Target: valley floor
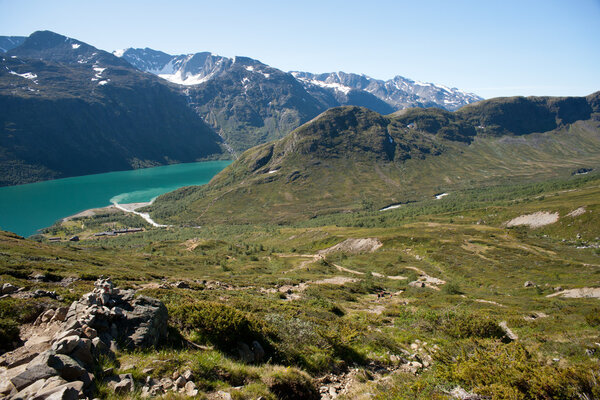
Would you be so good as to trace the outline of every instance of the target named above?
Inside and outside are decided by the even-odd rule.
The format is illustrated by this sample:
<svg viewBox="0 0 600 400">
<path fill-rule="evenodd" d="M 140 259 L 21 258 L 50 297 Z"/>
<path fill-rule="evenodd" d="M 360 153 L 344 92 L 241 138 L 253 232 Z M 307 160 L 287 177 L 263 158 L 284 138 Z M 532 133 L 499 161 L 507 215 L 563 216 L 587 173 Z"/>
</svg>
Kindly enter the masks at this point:
<svg viewBox="0 0 600 400">
<path fill-rule="evenodd" d="M 167 306 L 172 341 L 153 351 L 118 351 L 116 360 L 105 360 L 101 368 L 112 373 L 131 373 L 135 381 L 135 392 L 116 394 L 99 373 L 97 396 L 104 398 L 139 398 L 148 376 L 157 381 L 190 370 L 200 398 L 214 399 L 299 398 L 380 399 L 482 398 L 503 399 L 600 398 L 600 298 L 600 181 L 596 175 L 553 183 L 473 190 L 382 212 L 377 211 L 326 216 L 289 226 L 255 225 L 154 228 L 137 217 L 114 210 L 70 218 L 48 229 L 45 235 L 93 237 L 93 232 L 136 226 L 145 227 L 145 232 L 62 243 L 33 242 L 7 233 L 0 235 L 0 278 L 24 290 L 0 298 L 1 343 L 9 343 L 10 327 L 19 324 L 23 335 L 43 310 L 69 304 L 91 289 L 99 275 L 110 275 L 117 285 L 161 300 Z M 264 350 L 264 358 L 249 360 L 244 352 L 256 340 Z M 26 297 L 35 290 L 55 291 L 57 297 Z"/>
</svg>

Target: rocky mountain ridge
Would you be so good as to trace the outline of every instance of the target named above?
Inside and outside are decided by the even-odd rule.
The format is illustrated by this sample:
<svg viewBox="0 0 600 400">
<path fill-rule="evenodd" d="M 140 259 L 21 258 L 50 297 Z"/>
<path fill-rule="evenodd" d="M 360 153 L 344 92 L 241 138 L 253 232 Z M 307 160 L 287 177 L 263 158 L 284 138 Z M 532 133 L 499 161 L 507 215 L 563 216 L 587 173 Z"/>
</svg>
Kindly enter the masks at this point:
<svg viewBox="0 0 600 400">
<path fill-rule="evenodd" d="M 396 111 L 401 109 L 417 107 L 423 108 L 430 107 L 436 107 L 452 111 L 456 110 L 463 106 L 484 99 L 474 94 L 465 92 L 456 88 L 451 88 L 439 84 L 416 81 L 400 76 L 395 77 L 386 81 L 372 78 L 368 76 L 342 72 L 315 74 L 305 72 L 293 71 L 292 75 L 305 84 L 309 91 L 315 86 L 332 90 L 336 96 L 347 95 L 352 91 L 363 91 L 371 94 L 383 101 Z"/>
<path fill-rule="evenodd" d="M 377 80 L 363 75 L 342 73 L 314 74 L 303 72 L 287 73 L 247 57 L 228 58 L 205 52 L 193 54 L 173 55 L 147 48 L 143 49 L 131 48 L 114 52 L 140 70 L 156 75 L 174 84 L 188 97 L 190 104 L 205 121 L 218 131 L 235 153 L 267 141 L 280 138 L 303 123 L 329 108 L 346 105 L 362 106 L 383 114 L 411 107 L 437 107 L 454 111 L 464 105 L 481 100 L 478 96 L 440 85 L 418 82 L 398 76 L 388 81 Z"/>
<path fill-rule="evenodd" d="M 0 36 L 0 53 L 4 53 L 21 44 L 25 41 L 26 37 L 18 36 Z"/>
<path fill-rule="evenodd" d="M 50 179 L 182 162 L 190 162 L 222 156 L 221 138 L 187 106 L 186 98 L 157 77 L 140 72 L 124 60 L 80 41 L 46 31 L 34 33 L 20 45 L 10 50 L 0 58 L 0 124 L 3 128 L 0 144 L 1 185 L 11 185 Z"/>
</svg>

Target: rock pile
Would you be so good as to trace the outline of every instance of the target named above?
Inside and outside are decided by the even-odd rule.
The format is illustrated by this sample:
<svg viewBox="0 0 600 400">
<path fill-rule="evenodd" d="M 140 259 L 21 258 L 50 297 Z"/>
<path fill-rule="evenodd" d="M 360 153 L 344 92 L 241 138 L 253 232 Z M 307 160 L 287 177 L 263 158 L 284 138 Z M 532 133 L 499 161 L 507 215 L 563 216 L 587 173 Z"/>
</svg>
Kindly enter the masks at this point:
<svg viewBox="0 0 600 400">
<path fill-rule="evenodd" d="M 134 298 L 135 291 L 115 289 L 110 280 L 102 279 L 96 282 L 94 291 L 87 294 L 67 308 L 51 309 L 40 315 L 34 324 L 38 332 L 50 336 L 34 335 L 21 347 L 0 357 L 0 396 L 12 399 L 30 398 L 35 399 L 76 399 L 89 394 L 94 378 L 93 372 L 100 354 L 114 356 L 113 350 L 119 344 L 133 348 L 156 346 L 166 336 L 168 314 L 165 306 L 158 300 L 143 296 Z M 124 382 L 125 389 L 133 388 L 133 377 L 128 387 Z"/>
<path fill-rule="evenodd" d="M 155 397 L 165 394 L 169 391 L 180 393 L 190 397 L 196 396 L 198 393 L 198 389 L 193 381 L 194 377 L 191 370 L 187 370 L 182 373 L 175 371 L 171 378 L 166 377 L 159 380 L 153 378 L 149 376 L 146 377 L 146 381 L 141 390 L 141 396 L 145 398 L 148 397 Z M 153 371 L 149 370 L 144 371 L 148 373 Z"/>
</svg>

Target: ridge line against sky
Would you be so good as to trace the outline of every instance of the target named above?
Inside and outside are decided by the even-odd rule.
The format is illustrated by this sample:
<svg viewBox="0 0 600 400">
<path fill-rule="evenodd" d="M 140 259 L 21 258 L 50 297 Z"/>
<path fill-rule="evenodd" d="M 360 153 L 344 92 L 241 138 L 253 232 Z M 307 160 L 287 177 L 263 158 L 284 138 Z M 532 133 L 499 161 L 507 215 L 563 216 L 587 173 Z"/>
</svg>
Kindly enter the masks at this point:
<svg viewBox="0 0 600 400">
<path fill-rule="evenodd" d="M 0 1 L 0 35 L 27 36 L 37 30 L 49 30 L 80 40 L 107 51 L 130 47 L 147 47 L 173 54 L 209 51 L 226 57 L 248 56 L 285 71 L 296 70 L 317 73 L 341 71 L 368 75 L 373 78 L 386 80 L 398 75 L 412 79 L 451 86 L 486 97 L 521 95 L 586 95 L 600 89 L 600 0 L 561 0 L 451 1 L 433 0 L 411 1 L 373 0 L 368 2 L 353 0 L 306 0 L 300 3 L 268 0 L 243 1 L 223 0 L 219 2 L 172 0 L 167 2 L 131 0 L 127 1 L 105 0 L 102 4 L 69 0 L 46 1 L 40 0 Z"/>
</svg>

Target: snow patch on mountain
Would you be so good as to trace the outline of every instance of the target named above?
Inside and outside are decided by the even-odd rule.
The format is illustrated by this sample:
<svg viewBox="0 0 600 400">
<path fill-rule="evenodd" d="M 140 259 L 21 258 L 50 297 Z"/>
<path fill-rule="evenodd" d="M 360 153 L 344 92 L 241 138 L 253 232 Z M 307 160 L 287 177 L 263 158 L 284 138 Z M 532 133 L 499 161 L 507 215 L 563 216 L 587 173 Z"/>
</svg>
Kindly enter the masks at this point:
<svg viewBox="0 0 600 400">
<path fill-rule="evenodd" d="M 184 71 L 180 70 L 176 72 L 171 74 L 158 74 L 159 77 L 174 83 L 187 86 L 196 85 L 205 82 L 211 78 L 211 75 L 205 76 L 201 74 L 193 75 L 184 75 Z"/>
<path fill-rule="evenodd" d="M 13 75 L 14 75 L 27 79 L 33 80 L 37 78 L 37 76 L 35 73 L 29 72 L 21 74 L 20 74 L 12 70 L 8 72 Z"/>
<path fill-rule="evenodd" d="M 314 79 L 310 79 L 302 78 L 298 77 L 297 79 L 305 84 L 311 84 L 316 86 L 320 86 L 320 87 L 333 89 L 337 91 L 341 92 L 347 95 L 353 88 L 339 84 L 341 83 L 330 82 L 326 82 Z"/>
</svg>

